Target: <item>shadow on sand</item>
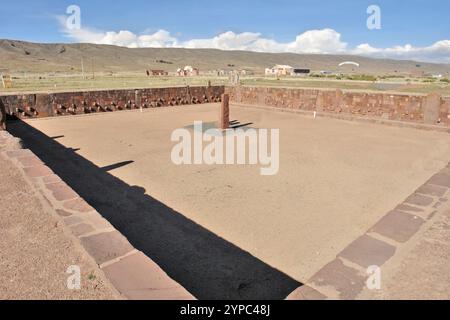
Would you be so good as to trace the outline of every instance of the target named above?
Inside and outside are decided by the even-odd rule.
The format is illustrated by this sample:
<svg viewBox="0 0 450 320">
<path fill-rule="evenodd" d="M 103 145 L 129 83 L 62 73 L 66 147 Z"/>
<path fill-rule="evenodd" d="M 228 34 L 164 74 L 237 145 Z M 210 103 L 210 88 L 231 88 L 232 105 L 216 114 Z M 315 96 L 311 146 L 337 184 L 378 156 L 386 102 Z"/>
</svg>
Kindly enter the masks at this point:
<svg viewBox="0 0 450 320">
<path fill-rule="evenodd" d="M 108 167 L 100 168 L 81 156 L 22 121 L 13 121 L 8 124 L 8 131 L 23 140 L 25 147 L 30 149 L 38 156 L 58 175 L 118 230 L 139 250 L 143 252 L 153 260 L 171 277 L 182 285 L 198 299 L 247 299 L 283 299 L 302 284 L 271 267 L 238 247 L 214 234 L 148 195 L 142 187 L 129 185 L 110 174 L 107 170 L 131 163 L 132 160 Z"/>
</svg>

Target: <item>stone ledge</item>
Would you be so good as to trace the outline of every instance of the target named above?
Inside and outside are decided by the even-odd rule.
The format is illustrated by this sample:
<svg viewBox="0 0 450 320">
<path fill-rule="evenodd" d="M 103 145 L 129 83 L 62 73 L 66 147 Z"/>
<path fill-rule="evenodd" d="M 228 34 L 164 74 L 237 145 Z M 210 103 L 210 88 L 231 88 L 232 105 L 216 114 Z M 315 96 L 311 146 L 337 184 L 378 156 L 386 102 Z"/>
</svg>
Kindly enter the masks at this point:
<svg viewBox="0 0 450 320">
<path fill-rule="evenodd" d="M 399 127 L 403 127 L 423 130 L 443 132 L 450 133 L 450 128 L 447 126 L 443 126 L 426 124 L 418 122 L 411 122 L 395 120 L 391 120 L 379 118 L 372 118 L 348 114 L 339 114 L 327 112 L 316 112 L 316 118 L 327 118 L 341 120 L 352 121 L 364 123 L 385 125 Z M 235 102 L 231 101 L 231 105 L 244 108 L 257 109 L 269 110 L 273 111 L 290 113 L 294 113 L 305 116 L 314 116 L 314 111 L 295 109 L 285 108 L 270 106 L 264 106 L 249 104 Z"/>
<path fill-rule="evenodd" d="M 354 241 L 343 250 L 338 256 L 346 259 L 364 268 L 367 268 L 373 265 L 381 266 L 394 255 L 396 251 L 395 247 L 377 239 L 371 237 L 367 235 L 362 236 Z"/>
<path fill-rule="evenodd" d="M 182 86 L 155 88 L 113 89 L 98 89 L 77 91 L 45 92 L 38 93 L 31 92 L 0 94 L 1 110 L 20 119 L 28 119 L 97 114 L 122 111 L 145 109 L 207 103 L 220 102 L 220 96 L 225 92 L 225 86 Z M 3 116 L 1 117 L 0 127 L 3 127 Z"/>
<path fill-rule="evenodd" d="M 141 252 L 137 252 L 103 268 L 105 273 L 118 291 L 128 298 L 134 300 L 194 300 L 195 298 L 176 282 L 171 279 L 158 265 Z"/>
<path fill-rule="evenodd" d="M 361 271 L 372 265 L 380 267 L 391 259 L 409 241 L 416 235 L 437 212 L 436 205 L 447 201 L 450 190 L 450 182 L 449 165 L 437 173 L 420 187 L 402 203 L 383 217 L 363 235 L 351 243 L 342 251 L 338 254 L 336 259 L 326 265 L 308 280 L 305 284 L 294 291 L 288 296 L 286 300 L 305 300 L 342 299 L 347 300 L 356 299 L 363 289 L 369 276 Z M 449 215 L 450 210 L 440 211 Z"/>
<path fill-rule="evenodd" d="M 303 285 L 297 289 L 292 292 L 286 299 L 287 300 L 325 300 L 327 297 L 323 294 L 309 286 L 305 285 Z"/>
<path fill-rule="evenodd" d="M 140 252 L 136 253 L 136 249 L 129 243 L 127 239 L 72 189 L 34 154 L 29 149 L 17 149 L 11 150 L 2 146 L 8 146 L 9 141 L 17 139 L 3 130 L 0 137 L 0 155 L 11 161 L 23 172 L 24 176 L 54 210 L 54 214 L 78 241 L 104 272 L 107 278 L 112 284 L 125 298 L 132 299 L 171 300 L 190 300 L 195 299 L 186 289 L 172 279 L 152 260 Z"/>
<path fill-rule="evenodd" d="M 335 259 L 320 270 L 308 281 L 317 289 L 319 289 L 319 292 L 323 291 L 326 296 L 331 299 L 342 299 L 346 300 L 355 299 L 365 286 L 365 276 L 358 270 L 347 266 L 339 259 Z"/>
<path fill-rule="evenodd" d="M 370 232 L 374 232 L 391 239 L 401 243 L 404 243 L 411 239 L 413 235 L 417 233 L 422 225 L 425 223 L 425 220 L 417 216 L 407 213 L 395 210 L 390 212 L 385 216 L 372 228 Z"/>
<path fill-rule="evenodd" d="M 120 257 L 134 250 L 133 246 L 129 243 L 125 237 L 117 231 L 107 232 L 89 236 L 80 238 L 81 242 L 84 247 L 88 252 L 94 258 L 98 265 L 102 264 Z"/>
</svg>

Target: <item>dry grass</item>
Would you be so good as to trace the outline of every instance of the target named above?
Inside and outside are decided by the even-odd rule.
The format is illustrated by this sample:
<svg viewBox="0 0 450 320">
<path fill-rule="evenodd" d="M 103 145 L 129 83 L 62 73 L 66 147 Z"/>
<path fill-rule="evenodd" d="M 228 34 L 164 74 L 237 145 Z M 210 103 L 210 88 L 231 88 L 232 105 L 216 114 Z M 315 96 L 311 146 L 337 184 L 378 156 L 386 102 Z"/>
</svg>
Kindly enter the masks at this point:
<svg viewBox="0 0 450 320">
<path fill-rule="evenodd" d="M 53 92 L 106 89 L 130 89 L 160 87 L 194 86 L 207 85 L 210 81 L 211 85 L 226 85 L 230 84 L 227 77 L 200 76 L 196 77 L 177 77 L 173 76 L 161 77 L 147 77 L 144 73 L 112 73 L 90 74 L 83 78 L 81 74 L 74 74 L 58 75 L 46 73 L 38 74 L 14 74 L 13 88 L 8 89 L 0 88 L 0 93 L 47 92 Z M 377 82 L 308 78 L 280 78 L 282 79 L 259 77 L 241 77 L 241 85 L 250 86 L 281 87 L 292 88 L 317 88 L 321 89 L 328 88 L 332 89 L 355 90 L 381 92 L 415 93 L 424 94 L 435 92 L 445 95 L 450 95 L 450 85 L 443 83 L 425 83 L 415 79 L 409 82 L 404 80 Z"/>
<path fill-rule="evenodd" d="M 250 78 L 243 81 L 243 85 L 254 86 L 275 87 L 296 88 L 343 89 L 341 90 L 384 92 L 397 93 L 406 93 L 427 94 L 432 92 L 436 92 L 445 95 L 450 95 L 450 84 L 428 83 L 423 83 L 419 81 L 414 81 L 408 82 L 404 81 L 391 82 L 393 81 L 378 82 L 342 80 L 318 79 L 304 78 L 306 79 L 287 78 L 278 80 L 269 78 Z"/>
<path fill-rule="evenodd" d="M 90 75 L 84 78 L 79 74 L 65 75 L 40 74 L 14 75 L 13 88 L 8 89 L 0 88 L 0 93 L 31 92 L 56 92 L 67 91 L 88 90 L 111 89 L 131 89 L 155 87 L 169 87 L 184 86 L 188 85 L 193 86 L 207 85 L 210 80 L 212 85 L 225 85 L 228 78 L 194 77 L 148 77 L 144 74 L 132 73 L 122 73 L 120 74 L 102 74 Z"/>
</svg>

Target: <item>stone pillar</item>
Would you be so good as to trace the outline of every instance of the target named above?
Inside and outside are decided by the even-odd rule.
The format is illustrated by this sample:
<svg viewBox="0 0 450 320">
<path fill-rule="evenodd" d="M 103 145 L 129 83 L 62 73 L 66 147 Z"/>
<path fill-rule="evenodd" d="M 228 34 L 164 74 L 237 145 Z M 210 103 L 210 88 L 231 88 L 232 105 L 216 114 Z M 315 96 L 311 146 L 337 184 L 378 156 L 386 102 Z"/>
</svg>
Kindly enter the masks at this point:
<svg viewBox="0 0 450 320">
<path fill-rule="evenodd" d="M 229 119 L 229 95 L 227 94 L 222 94 L 222 101 L 220 110 L 219 123 L 219 128 L 223 130 L 228 129 L 229 127 L 230 120 Z"/>
<path fill-rule="evenodd" d="M 190 86 L 187 86 L 186 89 L 186 99 L 188 102 L 188 104 L 192 104 L 192 98 L 190 90 Z"/>
<path fill-rule="evenodd" d="M 0 131 L 5 130 L 6 130 L 6 112 L 5 107 L 0 97 Z"/>
<path fill-rule="evenodd" d="M 141 98 L 140 90 L 135 90 L 135 100 L 134 100 L 137 107 L 140 108 L 142 107 L 142 103 Z"/>
<path fill-rule="evenodd" d="M 256 91 L 257 103 L 257 104 L 261 106 L 265 106 L 266 104 L 266 98 L 269 94 L 269 90 L 271 90 L 271 88 L 261 87 L 255 87 L 251 89 Z M 253 104 L 252 101 L 251 103 Z"/>
<path fill-rule="evenodd" d="M 53 112 L 52 107 L 51 98 L 49 94 L 36 94 L 35 97 L 35 108 L 37 112 L 37 116 L 40 117 L 46 117 L 53 116 Z"/>
<path fill-rule="evenodd" d="M 438 122 L 441 103 L 441 97 L 440 95 L 435 93 L 430 93 L 425 99 L 423 107 L 424 115 L 424 123 L 427 124 L 435 124 Z"/>
<path fill-rule="evenodd" d="M 333 103 L 333 107 L 334 107 L 336 111 L 340 111 L 343 106 L 343 94 L 342 90 L 338 89 L 336 89 L 335 94 L 334 102 Z"/>
<path fill-rule="evenodd" d="M 319 91 L 316 99 L 316 103 L 315 110 L 318 112 L 323 112 L 324 108 L 324 93 L 323 91 Z"/>
</svg>

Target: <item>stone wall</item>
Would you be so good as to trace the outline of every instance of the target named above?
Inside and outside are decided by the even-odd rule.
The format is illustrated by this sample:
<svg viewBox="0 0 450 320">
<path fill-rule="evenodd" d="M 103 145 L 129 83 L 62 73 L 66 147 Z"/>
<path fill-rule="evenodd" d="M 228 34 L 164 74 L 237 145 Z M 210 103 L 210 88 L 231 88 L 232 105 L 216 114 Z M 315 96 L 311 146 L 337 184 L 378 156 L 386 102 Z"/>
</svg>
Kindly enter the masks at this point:
<svg viewBox="0 0 450 320">
<path fill-rule="evenodd" d="M 0 131 L 5 130 L 6 128 L 6 112 L 5 107 L 0 98 Z"/>
<path fill-rule="evenodd" d="M 224 92 L 225 88 L 222 86 L 212 86 L 210 87 L 184 87 L 131 90 L 113 90 L 59 93 L 25 94 L 0 96 L 8 114 L 20 118 L 37 118 L 53 116 L 70 115 L 100 112 L 109 112 L 129 109 L 150 108 L 179 105 L 204 103 L 213 102 L 220 102 L 221 96 Z"/>
<path fill-rule="evenodd" d="M 298 89 L 251 87 L 227 87 L 226 92 L 230 94 L 232 103 L 301 110 L 350 115 L 362 117 L 384 119 L 436 125 L 450 127 L 450 97 L 443 98 L 438 95 L 432 94 L 427 96 L 419 95 L 379 93 L 347 92 L 340 90 Z"/>
<path fill-rule="evenodd" d="M 151 108 L 168 106 L 214 102 L 220 102 L 222 93 L 226 92 L 230 94 L 231 102 L 235 103 L 271 107 L 347 115 L 388 120 L 393 120 L 450 127 L 450 97 L 443 97 L 433 94 L 427 96 L 423 95 L 353 92 L 344 92 L 340 90 L 300 89 L 253 87 L 233 87 L 212 86 L 208 87 L 184 87 L 129 90 L 113 90 L 55 93 L 24 94 L 0 96 L 0 108 L 2 102 L 7 114 L 21 118 L 34 118 L 102 112 L 109 112 L 128 109 Z"/>
</svg>

